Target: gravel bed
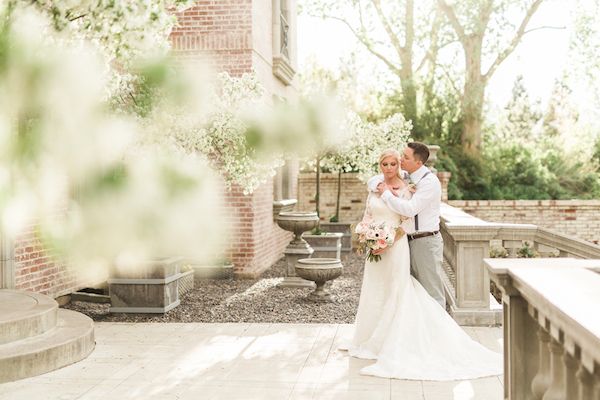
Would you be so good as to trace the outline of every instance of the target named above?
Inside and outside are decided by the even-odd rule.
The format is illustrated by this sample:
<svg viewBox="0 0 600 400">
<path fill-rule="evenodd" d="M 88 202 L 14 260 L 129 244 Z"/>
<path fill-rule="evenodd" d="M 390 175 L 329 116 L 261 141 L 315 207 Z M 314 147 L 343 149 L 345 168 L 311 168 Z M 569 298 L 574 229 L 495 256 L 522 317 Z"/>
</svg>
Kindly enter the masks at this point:
<svg viewBox="0 0 600 400">
<path fill-rule="evenodd" d="M 181 305 L 164 314 L 139 314 L 109 313 L 109 305 L 76 301 L 67 304 L 63 307 L 89 315 L 94 321 L 115 322 L 203 322 L 207 323 L 230 322 L 274 323 L 353 323 L 358 305 L 364 265 L 364 258 L 352 253 L 344 263 L 344 270 L 341 276 L 328 284 L 330 293 L 335 297 L 331 303 L 315 303 L 305 298 L 313 290 L 309 288 L 280 288 L 276 285 L 281 281 L 285 270 L 285 258 L 280 259 L 258 279 L 195 280 L 194 289 L 181 297 Z"/>
</svg>

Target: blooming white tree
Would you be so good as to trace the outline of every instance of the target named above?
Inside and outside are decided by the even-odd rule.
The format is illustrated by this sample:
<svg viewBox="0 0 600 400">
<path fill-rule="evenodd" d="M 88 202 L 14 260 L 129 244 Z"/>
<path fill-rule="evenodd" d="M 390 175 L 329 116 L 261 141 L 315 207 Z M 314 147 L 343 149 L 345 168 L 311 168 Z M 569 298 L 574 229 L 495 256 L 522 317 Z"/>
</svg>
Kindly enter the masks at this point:
<svg viewBox="0 0 600 400">
<path fill-rule="evenodd" d="M 143 89 L 136 92 L 134 114 L 126 107 L 116 110 L 108 106 L 111 77 L 105 68 L 119 68 L 114 60 L 142 54 L 144 47 L 134 47 L 138 39 L 145 34 L 142 21 L 167 21 L 167 6 L 181 1 L 150 0 L 127 6 L 128 2 L 9 1 L 0 4 L 0 214 L 2 233 L 14 235 L 31 222 L 39 224 L 41 234 L 58 248 L 64 250 L 74 265 L 131 267 L 151 258 L 184 254 L 198 259 L 218 253 L 219 242 L 226 237 L 220 217 L 220 181 L 209 166 L 222 168 L 230 179 L 248 181 L 247 190 L 253 190 L 263 173 L 269 175 L 278 158 L 271 156 L 269 163 L 261 164 L 266 155 L 284 153 L 296 148 L 307 150 L 335 137 L 326 109 L 313 105 L 309 107 L 271 107 L 259 102 L 260 90 L 250 76 L 235 81 L 226 77 L 217 103 L 204 81 L 184 68 L 177 70 L 157 58 L 131 65 Z M 150 38 L 168 34 L 158 25 L 150 30 Z M 79 30 L 64 27 L 77 21 L 82 24 Z M 99 20 L 83 22 L 94 14 Z"/>
<path fill-rule="evenodd" d="M 169 35 L 176 22 L 175 14 L 168 11 L 182 10 L 192 5 L 194 0 L 155 0 L 133 1 L 95 0 L 34 0 L 27 2 L 8 0 L 8 7 L 17 8 L 34 8 L 50 22 L 54 31 L 63 33 L 60 40 L 71 41 L 83 40 L 94 48 L 102 56 L 104 67 L 103 71 L 107 76 L 106 95 L 122 101 L 128 101 L 127 96 L 133 89 L 137 77 L 131 71 L 137 61 L 151 57 L 160 57 L 166 55 L 170 47 Z"/>
<path fill-rule="evenodd" d="M 410 136 L 411 125 L 410 121 L 406 121 L 402 115 L 397 113 L 378 123 L 364 122 L 356 115 L 350 118 L 349 126 L 352 126 L 350 140 L 346 141 L 337 151 L 329 153 L 323 160 L 323 167 L 334 172 L 357 172 L 360 179 L 364 181 L 375 174 L 379 173 L 378 164 L 378 158 L 384 149 L 392 148 L 402 152 Z"/>
</svg>

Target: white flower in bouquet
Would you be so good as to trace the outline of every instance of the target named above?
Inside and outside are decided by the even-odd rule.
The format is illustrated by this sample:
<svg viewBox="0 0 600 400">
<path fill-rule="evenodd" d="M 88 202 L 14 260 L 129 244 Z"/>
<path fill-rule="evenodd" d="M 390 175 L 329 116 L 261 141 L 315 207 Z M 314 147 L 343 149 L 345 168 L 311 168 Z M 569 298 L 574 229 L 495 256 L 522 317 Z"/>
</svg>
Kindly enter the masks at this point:
<svg viewBox="0 0 600 400">
<path fill-rule="evenodd" d="M 364 219 L 355 227 L 355 232 L 358 236 L 359 248 L 359 252 L 364 253 L 366 250 L 368 261 L 375 262 L 381 260 L 381 255 L 377 254 L 372 254 L 374 250 L 384 249 L 390 246 L 394 243 L 395 235 L 395 228 L 390 226 L 384 222 L 380 223 L 376 223 L 369 219 Z"/>
</svg>

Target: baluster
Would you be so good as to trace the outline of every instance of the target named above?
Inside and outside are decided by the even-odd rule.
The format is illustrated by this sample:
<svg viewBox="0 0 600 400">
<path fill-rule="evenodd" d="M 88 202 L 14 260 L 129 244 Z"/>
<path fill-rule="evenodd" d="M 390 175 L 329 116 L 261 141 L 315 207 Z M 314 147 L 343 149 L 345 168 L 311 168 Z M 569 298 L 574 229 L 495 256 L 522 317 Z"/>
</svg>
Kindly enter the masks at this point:
<svg viewBox="0 0 600 400">
<path fill-rule="evenodd" d="M 534 400 L 541 400 L 549 387 L 551 382 L 550 367 L 550 355 L 548 345 L 550 339 L 550 335 L 545 329 L 540 326 L 537 333 L 539 345 L 539 363 L 538 372 L 532 381 L 531 387 Z"/>
<path fill-rule="evenodd" d="M 507 251 L 509 256 L 509 258 L 513 258 L 517 257 L 517 251 L 523 246 L 523 242 L 519 240 L 503 240 L 502 245 Z"/>
<path fill-rule="evenodd" d="M 541 257 L 553 257 L 558 256 L 559 250 L 553 247 L 548 246 L 535 242 L 534 244 L 534 248 L 540 256 Z"/>
<path fill-rule="evenodd" d="M 577 399 L 579 390 L 579 384 L 576 375 L 578 369 L 580 365 L 578 358 L 579 358 L 579 349 L 575 349 L 575 355 L 571 355 L 570 353 L 565 350 L 563 357 L 564 362 L 566 371 L 566 395 L 569 400 L 573 399 Z"/>
<path fill-rule="evenodd" d="M 593 399 L 596 400 L 600 400 L 600 368 L 598 364 L 595 364 L 595 367 L 596 371 L 593 377 L 594 387 L 594 395 Z"/>
<path fill-rule="evenodd" d="M 594 385 L 594 380 L 592 374 L 581 364 L 577 373 L 576 376 L 579 382 L 579 395 L 578 400 L 589 400 L 593 399 Z"/>
<path fill-rule="evenodd" d="M 543 400 L 568 400 L 565 396 L 565 371 L 562 358 L 563 352 L 563 348 L 560 342 L 553 338 L 552 337 L 548 346 L 550 351 L 550 357 L 551 383 L 548 389 L 543 396 Z"/>
</svg>

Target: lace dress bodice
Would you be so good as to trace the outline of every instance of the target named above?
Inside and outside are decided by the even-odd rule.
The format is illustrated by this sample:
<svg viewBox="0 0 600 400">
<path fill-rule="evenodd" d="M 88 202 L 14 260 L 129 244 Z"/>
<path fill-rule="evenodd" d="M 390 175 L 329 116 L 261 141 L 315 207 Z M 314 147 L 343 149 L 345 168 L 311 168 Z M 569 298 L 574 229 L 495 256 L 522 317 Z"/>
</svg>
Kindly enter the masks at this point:
<svg viewBox="0 0 600 400">
<path fill-rule="evenodd" d="M 370 193 L 367 199 L 366 216 L 370 217 L 374 222 L 379 223 L 384 222 L 389 225 L 396 227 L 401 226 L 405 231 L 412 232 L 414 224 L 413 218 L 407 218 L 398 214 L 390 209 L 377 193 Z M 404 199 L 410 199 L 411 194 L 407 187 L 399 191 L 399 196 Z"/>
</svg>

